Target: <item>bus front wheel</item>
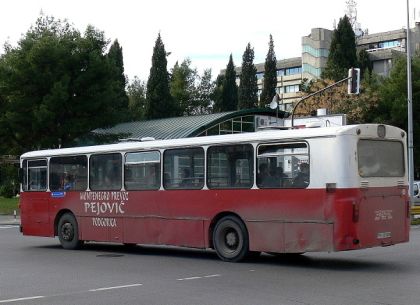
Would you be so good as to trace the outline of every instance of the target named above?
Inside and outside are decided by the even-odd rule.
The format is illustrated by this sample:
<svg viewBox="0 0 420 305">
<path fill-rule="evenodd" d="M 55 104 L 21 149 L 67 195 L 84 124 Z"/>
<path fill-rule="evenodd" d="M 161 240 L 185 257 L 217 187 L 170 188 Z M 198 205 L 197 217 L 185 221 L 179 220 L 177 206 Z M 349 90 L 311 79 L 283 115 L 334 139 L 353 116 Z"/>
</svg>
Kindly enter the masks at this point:
<svg viewBox="0 0 420 305">
<path fill-rule="evenodd" d="M 238 218 L 234 216 L 225 216 L 217 222 L 213 232 L 213 244 L 217 254 L 223 261 L 234 262 L 240 261 L 246 257 L 249 251 L 249 245 L 248 234 L 245 226 L 243 222 Z"/>
<path fill-rule="evenodd" d="M 62 215 L 58 223 L 58 227 L 57 229 L 59 240 L 63 248 L 72 250 L 74 249 L 78 249 L 82 246 L 83 242 L 79 240 L 78 224 L 74 216 L 69 213 L 65 213 L 67 214 Z"/>
</svg>

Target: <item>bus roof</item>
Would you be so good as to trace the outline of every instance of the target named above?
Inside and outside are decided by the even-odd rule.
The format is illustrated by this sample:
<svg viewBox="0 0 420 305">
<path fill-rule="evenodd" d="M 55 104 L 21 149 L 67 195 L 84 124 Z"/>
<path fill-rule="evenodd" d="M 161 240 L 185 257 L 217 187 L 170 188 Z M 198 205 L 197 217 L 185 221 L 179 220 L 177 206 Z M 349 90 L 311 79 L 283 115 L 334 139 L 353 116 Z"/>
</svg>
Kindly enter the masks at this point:
<svg viewBox="0 0 420 305">
<path fill-rule="evenodd" d="M 197 137 L 183 138 L 178 139 L 126 142 L 112 144 L 69 148 L 41 150 L 24 153 L 20 158 L 33 158 L 96 153 L 104 153 L 122 151 L 145 150 L 154 149 L 211 145 L 218 144 L 227 144 L 231 143 L 280 140 L 290 140 L 314 138 L 319 137 L 334 137 L 340 135 L 356 135 L 356 130 L 360 129 L 363 136 L 376 137 L 378 124 L 361 124 L 359 125 L 349 125 L 334 127 L 304 128 L 300 129 L 278 130 L 267 130 L 249 133 Z M 393 126 L 385 125 L 387 129 L 387 138 L 401 138 L 401 135 L 406 133 L 403 130 Z"/>
</svg>

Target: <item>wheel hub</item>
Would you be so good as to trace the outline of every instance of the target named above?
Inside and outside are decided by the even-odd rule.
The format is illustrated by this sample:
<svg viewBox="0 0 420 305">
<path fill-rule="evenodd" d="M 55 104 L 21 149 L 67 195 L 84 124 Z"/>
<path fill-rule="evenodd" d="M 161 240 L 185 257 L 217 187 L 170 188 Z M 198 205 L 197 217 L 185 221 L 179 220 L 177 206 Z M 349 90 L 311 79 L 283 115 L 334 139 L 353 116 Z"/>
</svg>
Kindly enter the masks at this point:
<svg viewBox="0 0 420 305">
<path fill-rule="evenodd" d="M 226 245 L 230 248 L 236 248 L 236 247 L 238 243 L 238 237 L 236 233 L 234 232 L 228 232 L 226 235 Z"/>
<path fill-rule="evenodd" d="M 71 241 L 72 240 L 74 236 L 74 232 L 73 227 L 70 223 L 64 223 L 61 230 L 63 239 L 67 241 Z"/>
</svg>

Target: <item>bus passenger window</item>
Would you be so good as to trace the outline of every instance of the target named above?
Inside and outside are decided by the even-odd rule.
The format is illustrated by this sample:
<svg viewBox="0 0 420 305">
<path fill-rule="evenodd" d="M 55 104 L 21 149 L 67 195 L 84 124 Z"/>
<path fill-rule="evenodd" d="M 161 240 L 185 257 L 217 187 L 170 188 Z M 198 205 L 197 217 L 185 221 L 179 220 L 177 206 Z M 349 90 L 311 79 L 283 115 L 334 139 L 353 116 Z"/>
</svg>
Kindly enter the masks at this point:
<svg viewBox="0 0 420 305">
<path fill-rule="evenodd" d="M 87 156 L 67 156 L 65 157 L 52 157 L 50 160 L 50 168 L 49 177 L 50 175 L 49 183 L 51 191 L 82 191 L 87 189 Z"/>
<path fill-rule="evenodd" d="M 47 190 L 47 160 L 33 160 L 27 162 L 27 167 L 24 173 L 24 179 L 25 183 L 23 186 L 23 191 L 43 191 Z"/>
<path fill-rule="evenodd" d="M 214 189 L 223 188 L 251 188 L 253 184 L 253 146 L 248 144 L 240 145 L 236 145 L 214 146 L 209 148 L 207 156 L 208 160 L 207 165 L 207 183 L 209 187 Z"/>
<path fill-rule="evenodd" d="M 89 172 L 90 182 L 90 188 L 93 190 L 120 190 L 122 185 L 121 177 L 122 169 L 122 159 L 121 154 L 117 153 L 112 154 L 96 155 L 90 156 L 90 168 Z"/>
<path fill-rule="evenodd" d="M 308 147 L 306 143 L 284 143 L 280 144 L 262 144 L 257 147 L 257 168 L 258 170 L 256 179 L 258 188 L 306 188 L 309 184 L 309 162 Z"/>
<path fill-rule="evenodd" d="M 124 175 L 125 187 L 126 190 L 156 190 L 160 188 L 160 152 L 156 151 L 152 151 L 150 152 L 143 152 L 127 153 L 125 157 Z"/>
<path fill-rule="evenodd" d="M 180 149 L 166 150 L 164 154 L 164 179 L 163 181 L 165 189 L 201 189 L 204 185 L 204 150 L 201 148 L 190 148 L 188 149 Z"/>
</svg>

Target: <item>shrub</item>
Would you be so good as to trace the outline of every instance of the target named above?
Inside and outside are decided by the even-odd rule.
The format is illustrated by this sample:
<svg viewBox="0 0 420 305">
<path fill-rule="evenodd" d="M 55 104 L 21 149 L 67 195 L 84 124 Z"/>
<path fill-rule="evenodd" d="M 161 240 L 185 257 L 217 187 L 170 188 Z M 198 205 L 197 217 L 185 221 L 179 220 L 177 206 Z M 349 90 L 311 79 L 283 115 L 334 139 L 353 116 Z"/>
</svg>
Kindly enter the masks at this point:
<svg viewBox="0 0 420 305">
<path fill-rule="evenodd" d="M 13 198 L 11 197 L 15 196 L 15 188 L 12 183 L 6 183 L 0 187 L 0 196 L 2 196 L 6 198 Z"/>
</svg>

